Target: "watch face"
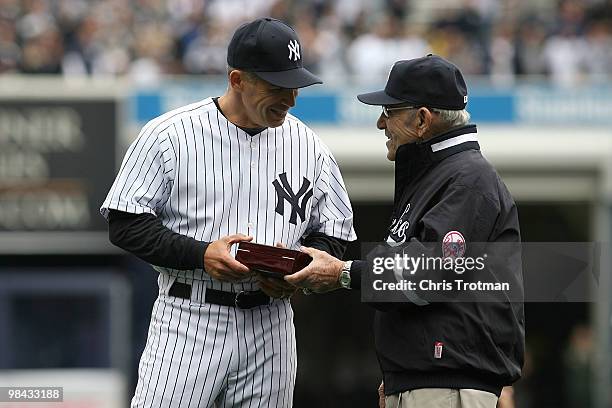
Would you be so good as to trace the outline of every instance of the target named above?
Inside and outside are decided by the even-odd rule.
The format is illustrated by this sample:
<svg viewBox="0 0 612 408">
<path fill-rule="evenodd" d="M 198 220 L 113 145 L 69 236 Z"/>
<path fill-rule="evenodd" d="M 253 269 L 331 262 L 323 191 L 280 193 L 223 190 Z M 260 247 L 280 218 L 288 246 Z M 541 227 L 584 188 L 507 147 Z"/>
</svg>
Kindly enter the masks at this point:
<svg viewBox="0 0 612 408">
<path fill-rule="evenodd" d="M 342 271 L 340 278 L 340 283 L 342 287 L 347 288 L 350 286 L 350 273 L 347 271 Z"/>
</svg>

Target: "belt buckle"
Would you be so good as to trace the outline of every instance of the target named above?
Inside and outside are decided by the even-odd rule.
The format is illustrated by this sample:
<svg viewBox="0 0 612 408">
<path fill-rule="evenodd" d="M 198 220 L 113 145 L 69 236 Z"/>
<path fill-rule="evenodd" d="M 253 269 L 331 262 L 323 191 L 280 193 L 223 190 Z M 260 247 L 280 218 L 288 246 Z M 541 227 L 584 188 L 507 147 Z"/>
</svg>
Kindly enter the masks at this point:
<svg viewBox="0 0 612 408">
<path fill-rule="evenodd" d="M 237 307 L 241 309 L 244 309 L 249 308 L 245 305 L 243 305 L 241 301 L 247 300 L 246 299 L 246 290 L 245 292 L 244 290 L 237 293 L 234 300 L 235 307 Z"/>
</svg>

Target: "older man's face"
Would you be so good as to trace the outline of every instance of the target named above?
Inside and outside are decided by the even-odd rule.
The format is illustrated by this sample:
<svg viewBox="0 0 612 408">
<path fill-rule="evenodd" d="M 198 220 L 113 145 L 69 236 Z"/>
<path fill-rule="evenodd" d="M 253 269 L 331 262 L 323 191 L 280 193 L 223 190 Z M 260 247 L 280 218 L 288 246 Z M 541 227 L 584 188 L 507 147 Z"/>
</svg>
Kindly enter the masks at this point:
<svg viewBox="0 0 612 408">
<path fill-rule="evenodd" d="M 388 139 L 386 145 L 388 150 L 387 155 L 388 160 L 395 161 L 396 153 L 399 146 L 409 143 L 413 143 L 419 140 L 415 123 L 415 114 L 418 108 L 410 107 L 401 108 L 389 106 L 386 115 L 382 112 L 377 122 L 378 129 L 384 130 Z"/>
</svg>

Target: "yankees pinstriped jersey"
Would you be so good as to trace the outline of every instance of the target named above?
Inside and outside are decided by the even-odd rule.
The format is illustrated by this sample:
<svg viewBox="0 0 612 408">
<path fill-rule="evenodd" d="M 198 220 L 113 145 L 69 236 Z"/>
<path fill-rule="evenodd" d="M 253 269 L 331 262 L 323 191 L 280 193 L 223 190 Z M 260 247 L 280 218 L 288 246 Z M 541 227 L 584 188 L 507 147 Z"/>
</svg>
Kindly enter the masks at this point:
<svg viewBox="0 0 612 408">
<path fill-rule="evenodd" d="M 311 130 L 290 113 L 280 127 L 266 129 L 253 136 L 228 121 L 218 109 L 212 97 L 202 101 L 171 111 L 149 122 L 129 148 L 115 181 L 100 211 L 106 218 L 110 209 L 137 214 L 148 213 L 155 215 L 169 230 L 203 241 L 213 242 L 223 236 L 240 233 L 254 236 L 253 242 L 272 245 L 280 241 L 290 248 L 298 248 L 303 237 L 315 231 L 348 241 L 355 240 L 352 210 L 338 166 L 328 149 Z M 276 299 L 269 305 L 252 309 L 241 309 L 204 303 L 206 288 L 235 292 L 258 289 L 254 277 L 235 283 L 216 281 L 201 269 L 187 271 L 155 266 L 159 273 L 159 296 L 155 303 L 147 342 L 139 367 L 139 379 L 132 406 L 209 407 L 216 401 L 217 406 L 291 406 L 297 361 L 291 307 L 288 299 Z M 191 300 L 168 297 L 167 290 L 175 279 L 193 286 Z"/>
<path fill-rule="evenodd" d="M 280 241 L 290 248 L 298 248 L 301 237 L 315 231 L 348 241 L 356 239 L 352 224 L 352 209 L 337 164 L 328 149 L 312 131 L 290 113 L 281 127 L 264 129 L 259 135 L 251 136 L 227 120 L 218 110 L 212 98 L 204 100 L 167 113 L 147 124 L 128 150 L 118 175 L 101 209 L 102 214 L 106 216 L 109 208 L 137 214 L 147 212 L 155 215 L 171 230 L 198 240 L 211 242 L 223 236 L 238 233 L 252 235 L 257 243 L 272 245 Z M 170 275 L 202 280 L 211 280 L 203 270 L 185 271 L 162 268 Z M 232 285 L 213 281 L 214 288 L 225 290 L 254 290 L 257 283 L 250 281 Z"/>
</svg>

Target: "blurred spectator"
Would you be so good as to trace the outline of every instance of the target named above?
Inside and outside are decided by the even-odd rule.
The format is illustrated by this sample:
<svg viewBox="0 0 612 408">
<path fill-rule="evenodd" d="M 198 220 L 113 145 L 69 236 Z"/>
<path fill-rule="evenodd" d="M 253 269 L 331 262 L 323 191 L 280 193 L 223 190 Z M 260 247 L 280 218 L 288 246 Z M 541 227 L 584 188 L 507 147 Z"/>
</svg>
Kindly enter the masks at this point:
<svg viewBox="0 0 612 408">
<path fill-rule="evenodd" d="M 63 55 L 63 47 L 60 34 L 56 27 L 53 25 L 45 23 L 29 33 L 27 38 L 22 48 L 22 55 L 20 69 L 23 73 L 40 74 L 58 74 L 62 72 L 61 66 L 61 62 Z"/>
<path fill-rule="evenodd" d="M 13 72 L 17 71 L 20 64 L 21 54 L 21 50 L 17 43 L 17 35 L 15 26 L 12 21 L 4 19 L 0 19 L 0 73 Z"/>
<path fill-rule="evenodd" d="M 607 21 L 594 21 L 587 27 L 585 35 L 584 68 L 588 76 L 596 80 L 601 80 L 602 82 L 606 80 L 606 75 L 610 73 L 610 68 L 612 65 L 612 19 Z"/>
<path fill-rule="evenodd" d="M 229 35 L 231 31 L 222 21 L 215 21 L 199 28 L 205 32 L 197 36 L 187 45 L 183 58 L 183 64 L 187 73 L 198 74 L 222 74 L 226 72 L 226 55 L 227 45 L 230 40 Z"/>
<path fill-rule="evenodd" d="M 73 34 L 73 38 L 68 48 L 64 59 L 65 64 L 65 73 L 69 75 L 81 75 L 94 73 L 94 67 L 96 58 L 100 50 L 96 38 L 98 34 L 98 23 L 93 17 L 85 17 Z"/>
<path fill-rule="evenodd" d="M 304 42 L 307 38 L 309 43 L 305 43 L 305 51 L 308 58 L 305 62 L 309 69 L 323 76 L 328 80 L 332 80 L 344 77 L 345 72 L 346 60 L 344 53 L 348 40 L 343 29 L 342 20 L 336 15 L 332 7 L 323 7 L 318 10 L 318 17 L 313 15 L 311 19 L 300 19 L 295 25 L 296 29 Z M 316 21 L 318 21 L 318 29 L 315 28 Z"/>
<path fill-rule="evenodd" d="M 450 59 L 468 74 L 489 76 L 495 83 L 507 84 L 522 76 L 549 76 L 555 83 L 566 86 L 594 81 L 603 82 L 609 80 L 612 73 L 612 0 L 552 0 L 548 2 L 518 2 L 514 0 L 466 0 L 442 3 L 399 0 L 0 0 L 0 72 L 55 73 L 66 75 L 131 75 L 140 80 L 155 81 L 165 74 L 219 74 L 225 72 L 225 49 L 229 36 L 240 23 L 255 16 L 267 15 L 287 21 L 295 26 L 304 42 L 304 56 L 306 65 L 327 80 L 354 75 L 360 80 L 382 81 L 397 58 L 407 59 L 433 52 Z"/>
<path fill-rule="evenodd" d="M 434 52 L 447 58 L 460 67 L 464 74 L 471 75 L 480 75 L 488 73 L 488 63 L 489 23 L 471 1 L 466 1 L 463 8 L 455 9 L 444 9 L 433 24 L 431 36 L 433 44 Z"/>
<path fill-rule="evenodd" d="M 61 60 L 63 56 L 63 45 L 61 37 L 54 20 L 50 12 L 47 1 L 42 0 L 28 0 L 23 2 L 22 16 L 17 19 L 16 26 L 17 32 L 22 41 L 21 48 L 21 60 L 19 66 L 19 70 L 24 73 L 39 74 L 57 74 L 61 73 Z"/>
<path fill-rule="evenodd" d="M 507 23 L 503 23 L 496 26 L 494 30 L 491 43 L 490 54 L 491 62 L 490 69 L 491 79 L 493 83 L 500 84 L 508 84 L 513 82 L 515 74 L 514 70 L 515 50 L 513 46 L 513 34 L 511 24 Z"/>
<path fill-rule="evenodd" d="M 230 27 L 230 32 L 233 32 L 235 27 L 244 21 L 251 20 L 257 17 L 269 15 L 271 8 L 274 4 L 274 0 L 208 0 L 207 13 L 211 21 L 215 21 L 220 22 Z"/>
<path fill-rule="evenodd" d="M 556 26 L 553 34 L 558 35 L 573 36 L 579 36 L 583 34 L 586 21 L 585 20 L 585 2 L 581 0 L 562 0 L 560 3 L 557 15 L 555 21 Z"/>
<path fill-rule="evenodd" d="M 567 86 L 576 85 L 580 78 L 580 70 L 586 45 L 584 39 L 577 36 L 572 31 L 562 31 L 559 35 L 555 35 L 549 38 L 544 45 L 543 52 L 547 67 L 547 71 L 550 72 L 551 78 L 556 85 Z"/>
<path fill-rule="evenodd" d="M 378 17 L 374 22 L 372 32 L 367 32 L 357 37 L 349 47 L 347 53 L 347 62 L 351 73 L 361 80 L 375 80 L 380 81 L 381 77 L 386 78 L 393 64 L 398 58 L 405 59 L 417 58 L 428 53 L 428 45 L 423 39 L 405 34 L 403 22 L 395 16 L 390 14 L 385 14 Z"/>
<path fill-rule="evenodd" d="M 546 37 L 546 29 L 543 23 L 534 18 L 530 18 L 519 24 L 514 45 L 515 60 L 514 71 L 517 75 L 545 75 L 547 71 L 546 61 L 543 55 L 543 51 Z"/>
<path fill-rule="evenodd" d="M 173 45 L 169 25 L 159 22 L 152 21 L 144 24 L 139 27 L 134 34 L 134 45 L 135 59 L 130 69 L 130 75 L 135 79 L 144 82 L 153 82 L 159 80 L 162 74 L 167 73 L 172 73 L 173 69 L 172 50 Z"/>
<path fill-rule="evenodd" d="M 479 75 L 484 74 L 484 56 L 475 43 L 471 42 L 467 36 L 456 26 L 448 25 L 434 30 L 430 35 L 433 52 L 446 58 L 461 68 L 465 75 Z"/>
<path fill-rule="evenodd" d="M 317 30 L 315 21 L 314 11 L 303 10 L 305 11 L 301 13 L 301 18 L 297 20 L 294 26 L 295 30 L 299 33 L 302 44 L 302 57 L 306 68 L 315 72 L 320 72 L 320 62 L 328 46 L 332 52 L 338 50 L 337 44 L 334 44 L 333 38 L 330 44 L 323 44 L 319 41 L 319 37 L 322 33 Z"/>
<path fill-rule="evenodd" d="M 582 34 L 584 30 L 584 6 L 581 1 L 571 0 L 565 0 L 561 2 L 559 12 L 555 24 L 553 35 L 547 40 L 543 51 L 551 77 L 556 84 L 566 86 L 574 85 L 581 79 L 581 67 L 585 54 L 586 43 Z"/>
</svg>

